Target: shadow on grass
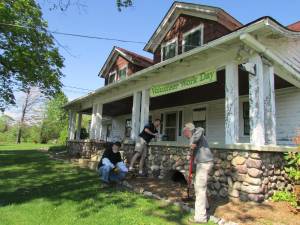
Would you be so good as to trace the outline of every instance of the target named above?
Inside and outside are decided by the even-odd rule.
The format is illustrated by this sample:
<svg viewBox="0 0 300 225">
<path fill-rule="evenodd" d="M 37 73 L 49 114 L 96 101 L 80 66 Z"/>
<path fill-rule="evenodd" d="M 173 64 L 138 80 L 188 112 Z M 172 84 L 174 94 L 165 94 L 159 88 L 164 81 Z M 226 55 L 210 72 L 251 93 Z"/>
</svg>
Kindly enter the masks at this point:
<svg viewBox="0 0 300 225">
<path fill-rule="evenodd" d="M 103 188 L 99 181 L 97 173 L 89 170 L 76 167 L 63 162 L 50 160 L 47 154 L 33 150 L 6 150 L 0 152 L 0 208 L 12 204 L 22 204 L 37 199 L 45 199 L 55 205 L 60 205 L 67 201 L 71 201 L 75 202 L 75 206 L 78 214 L 83 218 L 98 212 L 103 208 L 109 205 L 113 205 L 119 209 L 138 207 L 140 196 L 136 194 L 130 193 L 119 187 Z M 179 224 L 185 224 L 181 222 L 186 215 L 185 213 L 180 213 L 171 207 L 167 205 L 162 207 L 151 207 L 152 211 L 146 211 L 146 215 L 155 215 L 158 209 L 161 214 L 160 216 L 170 221 L 175 221 Z M 52 151 L 62 151 L 60 148 Z"/>
</svg>

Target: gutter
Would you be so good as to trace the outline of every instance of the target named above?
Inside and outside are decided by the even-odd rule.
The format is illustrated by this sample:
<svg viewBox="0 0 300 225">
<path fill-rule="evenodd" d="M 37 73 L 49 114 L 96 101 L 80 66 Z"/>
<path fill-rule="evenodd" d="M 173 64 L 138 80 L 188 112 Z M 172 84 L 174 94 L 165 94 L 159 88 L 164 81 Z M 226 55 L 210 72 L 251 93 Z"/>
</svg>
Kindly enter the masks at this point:
<svg viewBox="0 0 300 225">
<path fill-rule="evenodd" d="M 265 46 L 255 39 L 254 37 L 247 33 L 245 33 L 240 36 L 240 40 L 253 49 L 259 53 L 260 53 L 266 56 L 267 58 L 280 65 L 293 76 L 294 79 L 292 83 L 299 88 L 300 88 L 300 71 L 295 68 L 291 65 L 287 63 L 287 62 L 283 60 L 275 54 Z"/>
</svg>

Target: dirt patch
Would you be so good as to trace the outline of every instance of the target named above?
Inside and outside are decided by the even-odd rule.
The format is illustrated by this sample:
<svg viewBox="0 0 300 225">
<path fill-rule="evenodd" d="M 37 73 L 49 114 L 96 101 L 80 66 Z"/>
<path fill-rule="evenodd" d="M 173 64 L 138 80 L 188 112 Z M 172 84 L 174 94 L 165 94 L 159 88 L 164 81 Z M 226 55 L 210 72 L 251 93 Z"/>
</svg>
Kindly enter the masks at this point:
<svg viewBox="0 0 300 225">
<path fill-rule="evenodd" d="M 240 224 L 249 225 L 300 225 L 300 214 L 295 213 L 288 203 L 282 202 L 266 202 L 258 204 L 249 202 L 232 202 L 227 199 L 223 199 L 209 198 L 210 207 L 209 214 L 225 219 L 227 221 L 232 221 Z M 178 202 L 187 196 L 186 185 L 174 182 L 170 180 L 160 180 L 152 178 L 129 177 L 127 180 L 134 188 L 151 192 L 163 198 Z M 194 201 L 186 202 L 190 207 L 193 207 Z M 192 189 L 192 195 L 194 195 L 194 191 Z"/>
</svg>

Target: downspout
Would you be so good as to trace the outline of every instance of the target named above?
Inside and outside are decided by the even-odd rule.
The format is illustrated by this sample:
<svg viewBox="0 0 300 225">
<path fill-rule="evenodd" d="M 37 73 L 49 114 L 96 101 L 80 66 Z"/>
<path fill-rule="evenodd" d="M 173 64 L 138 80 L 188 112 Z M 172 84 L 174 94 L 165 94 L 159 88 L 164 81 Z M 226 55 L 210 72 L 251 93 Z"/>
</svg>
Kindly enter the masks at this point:
<svg viewBox="0 0 300 225">
<path fill-rule="evenodd" d="M 269 59 L 274 62 L 275 62 L 280 65 L 287 71 L 292 75 L 293 80 L 288 79 L 290 80 L 289 81 L 297 87 L 300 88 L 300 77 L 299 75 L 300 71 L 299 71 L 284 61 L 279 57 L 276 55 L 265 46 L 255 39 L 254 37 L 247 33 L 245 33 L 240 35 L 240 40 L 253 49 L 260 53 L 264 55 Z"/>
</svg>

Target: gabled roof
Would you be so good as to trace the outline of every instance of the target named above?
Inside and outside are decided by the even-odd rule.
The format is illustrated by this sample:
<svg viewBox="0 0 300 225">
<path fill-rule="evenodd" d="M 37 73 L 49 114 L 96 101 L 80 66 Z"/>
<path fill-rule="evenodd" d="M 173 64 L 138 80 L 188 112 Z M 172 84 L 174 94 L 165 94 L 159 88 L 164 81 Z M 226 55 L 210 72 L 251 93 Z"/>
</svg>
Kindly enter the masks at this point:
<svg viewBox="0 0 300 225">
<path fill-rule="evenodd" d="M 300 21 L 296 22 L 288 26 L 289 29 L 292 30 L 296 31 L 300 31 Z"/>
<path fill-rule="evenodd" d="M 114 46 L 109 56 L 105 62 L 98 75 L 99 76 L 104 77 L 105 73 L 107 73 L 115 62 L 118 57 L 118 56 L 122 56 L 124 58 L 135 65 L 137 65 L 145 68 L 150 66 L 153 65 L 153 60 L 144 56 L 142 56 L 138 54 L 122 48 L 115 46 Z"/>
<path fill-rule="evenodd" d="M 228 28 L 231 31 L 235 30 L 243 25 L 241 23 L 229 14 L 222 9 L 221 8 L 204 5 L 195 4 L 191 3 L 179 2 L 174 2 L 161 22 L 144 48 L 144 50 L 150 52 L 154 52 L 166 34 L 171 28 L 175 22 L 178 17 L 183 14 L 202 18 L 211 20 L 216 21 Z"/>
</svg>

